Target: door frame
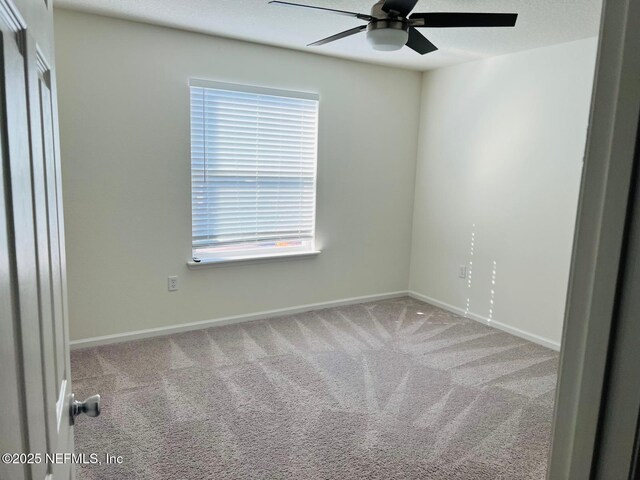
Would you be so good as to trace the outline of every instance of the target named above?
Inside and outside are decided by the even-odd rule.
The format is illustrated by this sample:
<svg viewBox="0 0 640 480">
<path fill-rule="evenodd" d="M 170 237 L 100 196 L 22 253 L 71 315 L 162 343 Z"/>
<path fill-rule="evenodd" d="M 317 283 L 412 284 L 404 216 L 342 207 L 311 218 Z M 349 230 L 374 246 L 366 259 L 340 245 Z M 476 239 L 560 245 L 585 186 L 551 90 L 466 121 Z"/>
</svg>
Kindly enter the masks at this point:
<svg viewBox="0 0 640 480">
<path fill-rule="evenodd" d="M 589 126 L 575 235 L 563 334 L 550 461 L 547 476 L 550 480 L 595 478 L 597 465 L 604 460 L 605 451 L 600 449 L 600 435 L 607 420 L 602 411 L 612 386 L 607 383 L 611 367 L 609 360 L 613 353 L 616 322 L 624 299 L 620 294 L 627 280 L 622 276 L 629 229 L 632 179 L 636 162 L 635 151 L 640 108 L 640 0 L 604 0 Z M 626 466 L 630 466 L 633 459 L 629 457 Z"/>
</svg>

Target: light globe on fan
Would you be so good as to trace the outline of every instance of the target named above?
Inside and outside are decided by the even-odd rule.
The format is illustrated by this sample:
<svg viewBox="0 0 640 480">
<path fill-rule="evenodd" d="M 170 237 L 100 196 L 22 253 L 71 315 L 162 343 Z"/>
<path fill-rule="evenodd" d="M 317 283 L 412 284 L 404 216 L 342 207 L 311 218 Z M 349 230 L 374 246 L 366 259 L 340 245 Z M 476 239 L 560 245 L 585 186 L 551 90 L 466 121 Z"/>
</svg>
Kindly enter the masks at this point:
<svg viewBox="0 0 640 480">
<path fill-rule="evenodd" d="M 408 31 L 403 29 L 385 28 L 377 28 L 373 29 L 368 29 L 366 33 L 366 38 L 369 43 L 375 50 L 386 51 L 393 51 L 401 49 L 407 43 L 409 36 Z"/>
</svg>

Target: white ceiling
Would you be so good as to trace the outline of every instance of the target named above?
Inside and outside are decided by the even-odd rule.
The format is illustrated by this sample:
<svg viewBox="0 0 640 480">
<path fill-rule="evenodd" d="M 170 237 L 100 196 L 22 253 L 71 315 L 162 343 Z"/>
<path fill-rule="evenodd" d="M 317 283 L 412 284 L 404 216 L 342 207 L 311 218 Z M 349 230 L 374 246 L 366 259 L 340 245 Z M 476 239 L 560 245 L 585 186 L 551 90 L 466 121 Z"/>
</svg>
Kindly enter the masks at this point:
<svg viewBox="0 0 640 480">
<path fill-rule="evenodd" d="M 419 0 L 414 12 L 451 11 L 519 13 L 516 28 L 484 28 L 420 29 L 438 47 L 439 51 L 422 56 L 407 48 L 394 52 L 379 52 L 370 48 L 363 33 L 320 47 L 305 47 L 309 43 L 364 23 L 354 18 L 319 11 L 270 5 L 264 0 L 57 0 L 56 6 L 189 30 L 322 54 L 419 70 L 425 70 L 486 57 L 596 36 L 598 32 L 601 0 Z M 369 14 L 374 0 L 289 0 L 296 2 Z"/>
</svg>

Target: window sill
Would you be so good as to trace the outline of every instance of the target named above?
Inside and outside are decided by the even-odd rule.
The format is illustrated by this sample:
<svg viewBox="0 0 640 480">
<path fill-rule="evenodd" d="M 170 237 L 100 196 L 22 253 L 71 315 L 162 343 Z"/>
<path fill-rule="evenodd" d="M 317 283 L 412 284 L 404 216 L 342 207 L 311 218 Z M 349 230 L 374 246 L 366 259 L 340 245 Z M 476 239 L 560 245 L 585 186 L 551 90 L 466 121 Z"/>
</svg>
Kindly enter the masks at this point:
<svg viewBox="0 0 640 480">
<path fill-rule="evenodd" d="M 189 269 L 195 269 L 241 265 L 255 264 L 298 259 L 315 257 L 322 252 L 318 250 L 311 251 L 288 253 L 262 255 L 240 256 L 229 258 L 204 259 L 199 262 L 191 260 L 186 263 Z"/>
</svg>

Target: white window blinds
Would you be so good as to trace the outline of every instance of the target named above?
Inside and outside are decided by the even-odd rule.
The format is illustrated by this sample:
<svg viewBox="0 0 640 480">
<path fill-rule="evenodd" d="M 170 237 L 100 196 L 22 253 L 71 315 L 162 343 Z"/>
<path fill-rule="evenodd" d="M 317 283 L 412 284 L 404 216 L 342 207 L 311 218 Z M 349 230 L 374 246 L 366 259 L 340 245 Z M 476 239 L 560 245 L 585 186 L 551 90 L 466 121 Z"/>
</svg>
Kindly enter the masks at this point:
<svg viewBox="0 0 640 480">
<path fill-rule="evenodd" d="M 252 248 L 296 247 L 314 240 L 318 106 L 318 96 L 310 94 L 191 80 L 191 97 L 192 242 L 194 258 L 216 252 Z"/>
</svg>

